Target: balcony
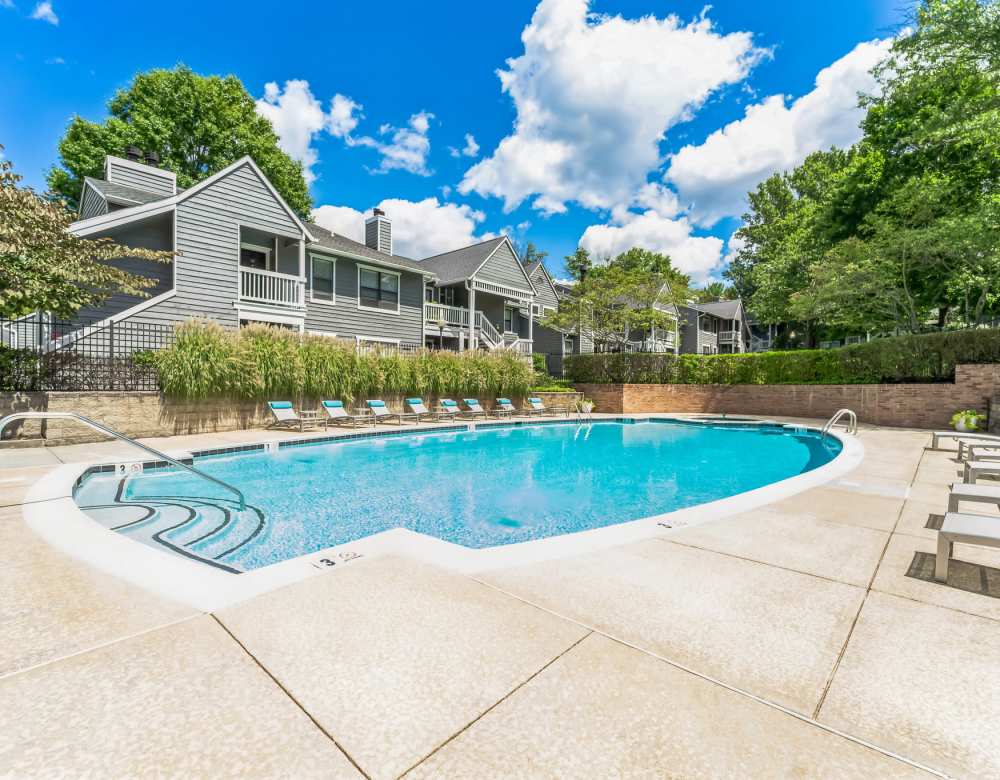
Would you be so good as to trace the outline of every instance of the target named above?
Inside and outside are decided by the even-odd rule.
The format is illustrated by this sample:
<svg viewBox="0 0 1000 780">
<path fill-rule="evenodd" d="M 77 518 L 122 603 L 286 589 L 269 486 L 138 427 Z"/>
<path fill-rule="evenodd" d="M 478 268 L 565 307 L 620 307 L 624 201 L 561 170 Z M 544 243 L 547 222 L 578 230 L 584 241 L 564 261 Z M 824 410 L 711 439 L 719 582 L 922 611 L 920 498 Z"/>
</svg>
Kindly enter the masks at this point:
<svg viewBox="0 0 1000 780">
<path fill-rule="evenodd" d="M 240 267 L 240 300 L 284 307 L 305 308 L 305 282 L 300 277 L 252 268 Z"/>
<path fill-rule="evenodd" d="M 739 331 L 733 330 L 727 331 L 720 331 L 718 335 L 718 342 L 721 344 L 738 344 L 741 340 L 741 335 Z"/>
<path fill-rule="evenodd" d="M 428 327 L 436 326 L 442 322 L 448 327 L 461 327 L 468 328 L 469 322 L 469 309 L 434 303 L 424 303 L 425 319 Z"/>
</svg>

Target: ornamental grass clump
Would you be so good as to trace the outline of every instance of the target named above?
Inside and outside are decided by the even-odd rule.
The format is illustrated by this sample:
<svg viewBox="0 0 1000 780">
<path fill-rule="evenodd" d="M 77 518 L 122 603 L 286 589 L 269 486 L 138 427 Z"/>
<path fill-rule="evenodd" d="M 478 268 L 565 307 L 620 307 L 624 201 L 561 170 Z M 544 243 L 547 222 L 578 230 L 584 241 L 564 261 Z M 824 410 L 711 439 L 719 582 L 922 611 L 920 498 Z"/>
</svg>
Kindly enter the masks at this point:
<svg viewBox="0 0 1000 780">
<path fill-rule="evenodd" d="M 207 320 L 191 320 L 177 327 L 175 344 L 152 357 L 159 376 L 161 389 L 169 397 L 187 400 L 222 398 L 259 401 L 283 399 L 339 399 L 349 402 L 411 394 L 424 397 L 471 396 L 490 398 L 500 395 L 524 395 L 531 384 L 533 373 L 530 365 L 512 352 L 455 352 L 422 350 L 405 356 L 384 348 L 359 355 L 353 342 L 254 324 L 233 332 Z"/>
</svg>

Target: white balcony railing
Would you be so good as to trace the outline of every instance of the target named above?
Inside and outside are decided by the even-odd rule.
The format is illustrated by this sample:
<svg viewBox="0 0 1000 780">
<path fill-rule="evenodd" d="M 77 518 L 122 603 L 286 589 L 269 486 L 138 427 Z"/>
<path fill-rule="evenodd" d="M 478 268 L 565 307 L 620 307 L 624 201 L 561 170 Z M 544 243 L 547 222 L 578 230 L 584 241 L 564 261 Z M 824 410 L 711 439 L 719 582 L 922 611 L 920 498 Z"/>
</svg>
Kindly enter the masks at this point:
<svg viewBox="0 0 1000 780">
<path fill-rule="evenodd" d="M 500 334 L 489 320 L 484 316 L 482 312 L 476 312 L 476 324 L 479 329 L 481 340 L 491 349 L 495 348 L 503 344 L 503 339 Z"/>
<path fill-rule="evenodd" d="M 428 326 L 433 326 L 440 322 L 444 322 L 447 326 L 468 327 L 469 323 L 469 310 L 466 308 L 457 307 L 434 303 L 424 303 L 425 315 L 425 319 Z"/>
<path fill-rule="evenodd" d="M 240 299 L 274 305 L 296 307 L 305 307 L 305 283 L 300 277 L 256 269 L 240 267 Z"/>
<path fill-rule="evenodd" d="M 731 330 L 727 331 L 719 331 L 718 338 L 719 343 L 724 343 L 726 344 L 738 342 L 740 335 L 738 331 Z"/>
</svg>

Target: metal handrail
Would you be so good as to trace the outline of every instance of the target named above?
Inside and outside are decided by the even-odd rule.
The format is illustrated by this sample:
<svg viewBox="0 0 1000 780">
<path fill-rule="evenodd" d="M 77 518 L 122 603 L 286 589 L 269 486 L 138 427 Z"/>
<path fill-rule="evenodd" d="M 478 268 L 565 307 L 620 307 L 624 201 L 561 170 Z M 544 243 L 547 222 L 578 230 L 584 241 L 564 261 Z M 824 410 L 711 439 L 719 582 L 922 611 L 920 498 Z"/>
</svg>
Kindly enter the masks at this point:
<svg viewBox="0 0 1000 780">
<path fill-rule="evenodd" d="M 857 433 L 857 415 L 850 409 L 846 408 L 842 408 L 833 415 L 822 428 L 821 434 L 825 436 L 832 429 L 834 425 L 840 421 L 842 417 L 848 416 L 847 433 L 853 435 Z"/>
<path fill-rule="evenodd" d="M 212 482 L 232 492 L 237 496 L 240 512 L 246 509 L 246 503 L 243 493 L 237 488 L 202 471 L 175 459 L 164 453 L 137 441 L 85 416 L 70 412 L 20 412 L 5 416 L 0 421 L 0 435 L 8 424 L 19 419 L 68 419 L 77 421 L 95 430 L 132 445 L 151 454 L 157 458 Z"/>
</svg>

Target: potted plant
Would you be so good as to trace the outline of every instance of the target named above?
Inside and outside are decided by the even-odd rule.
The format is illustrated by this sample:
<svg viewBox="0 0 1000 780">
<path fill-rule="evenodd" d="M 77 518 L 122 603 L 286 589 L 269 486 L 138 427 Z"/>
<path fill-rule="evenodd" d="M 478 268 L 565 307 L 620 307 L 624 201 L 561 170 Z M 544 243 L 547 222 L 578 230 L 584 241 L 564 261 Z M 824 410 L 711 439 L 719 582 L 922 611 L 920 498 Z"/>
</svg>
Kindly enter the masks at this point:
<svg viewBox="0 0 1000 780">
<path fill-rule="evenodd" d="M 578 410 L 583 413 L 588 415 L 592 412 L 595 407 L 594 401 L 584 398 L 578 402 Z"/>
<path fill-rule="evenodd" d="M 951 423 L 957 432 L 972 432 L 979 429 L 979 422 L 982 416 L 980 413 L 974 410 L 960 410 L 955 412 L 951 419 Z"/>
</svg>

